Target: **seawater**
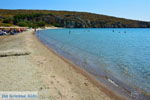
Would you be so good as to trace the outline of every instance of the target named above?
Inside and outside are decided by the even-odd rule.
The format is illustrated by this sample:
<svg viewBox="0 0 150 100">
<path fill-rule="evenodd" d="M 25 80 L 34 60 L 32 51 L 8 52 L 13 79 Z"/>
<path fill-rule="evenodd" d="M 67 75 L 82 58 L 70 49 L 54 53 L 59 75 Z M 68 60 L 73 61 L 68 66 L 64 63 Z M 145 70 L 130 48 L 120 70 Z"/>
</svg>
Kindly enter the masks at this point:
<svg viewBox="0 0 150 100">
<path fill-rule="evenodd" d="M 127 85 L 145 92 L 148 94 L 150 93 L 150 29 L 135 28 L 123 28 L 119 29 L 115 28 L 107 28 L 103 29 L 97 28 L 89 28 L 85 29 L 79 28 L 81 29 L 56 29 L 44 30 L 38 31 L 36 35 L 38 36 L 41 41 L 50 47 L 54 49 L 54 51 L 71 60 L 82 68 L 86 70 L 93 75 L 98 78 L 102 76 L 109 78 L 113 81 L 117 83 L 117 81 Z"/>
</svg>

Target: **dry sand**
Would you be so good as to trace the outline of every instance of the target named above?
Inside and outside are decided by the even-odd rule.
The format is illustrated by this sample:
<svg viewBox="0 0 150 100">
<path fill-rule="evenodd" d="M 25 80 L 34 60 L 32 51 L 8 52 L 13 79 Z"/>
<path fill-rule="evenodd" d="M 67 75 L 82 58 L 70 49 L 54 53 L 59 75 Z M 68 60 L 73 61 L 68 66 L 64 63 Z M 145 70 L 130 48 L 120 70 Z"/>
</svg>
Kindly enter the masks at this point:
<svg viewBox="0 0 150 100">
<path fill-rule="evenodd" d="M 83 75 L 84 72 L 77 70 L 78 69 L 74 66 L 58 56 L 56 54 L 40 43 L 33 33 L 33 32 L 34 31 L 30 30 L 29 31 L 19 34 L 12 36 L 8 36 L 4 38 L 0 37 L 0 56 L 1 54 L 0 61 L 0 91 L 38 91 L 39 95 L 39 100 L 117 100 L 121 98 L 115 96 L 111 92 L 106 90 L 101 86 L 97 87 L 86 75 Z M 6 56 L 1 56 L 4 55 Z"/>
</svg>

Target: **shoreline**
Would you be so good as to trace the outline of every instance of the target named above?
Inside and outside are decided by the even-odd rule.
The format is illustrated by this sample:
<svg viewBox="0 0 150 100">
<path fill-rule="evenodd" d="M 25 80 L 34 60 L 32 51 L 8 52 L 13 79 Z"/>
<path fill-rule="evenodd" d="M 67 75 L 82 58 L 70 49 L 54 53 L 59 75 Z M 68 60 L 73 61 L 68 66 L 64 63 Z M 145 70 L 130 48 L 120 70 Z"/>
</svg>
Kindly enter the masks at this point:
<svg viewBox="0 0 150 100">
<path fill-rule="evenodd" d="M 1 57 L 0 62 L 0 66 L 4 66 L 1 70 L 0 77 L 2 80 L 2 82 L 0 82 L 0 90 L 2 91 L 19 90 L 17 91 L 30 90 L 39 91 L 40 97 L 45 98 L 44 92 L 49 97 L 50 97 L 54 98 L 59 97 L 59 99 L 53 99 L 56 100 L 81 100 L 86 98 L 86 100 L 120 100 L 129 100 L 131 99 L 127 97 L 118 93 L 112 89 L 102 82 L 98 80 L 92 75 L 83 69 L 76 65 L 71 61 L 57 53 L 51 48 L 50 48 L 41 42 L 33 30 L 29 30 L 27 31 L 13 36 L 9 36 L 0 38 L 2 42 L 2 44 L 0 44 L 0 56 L 2 52 L 3 53 L 7 53 L 6 57 Z M 9 85 L 10 82 L 13 86 L 18 86 L 15 84 L 19 84 L 19 86 L 17 87 L 9 87 L 4 85 Z M 21 79 L 18 80 L 18 72 Z M 108 80 L 113 83 L 113 81 L 106 78 Z M 26 79 L 27 76 L 32 78 Z M 4 74 L 9 73 L 11 74 L 6 75 Z M 9 80 L 6 78 L 10 76 Z M 32 86 L 33 82 L 35 86 Z M 39 74 L 34 74 L 35 72 Z M 22 54 L 26 54 L 27 55 L 22 55 Z M 22 73 L 26 73 L 27 74 L 22 74 Z M 29 70 L 26 72 L 24 71 Z M 49 28 L 52 29 L 54 28 Z M 24 87 L 21 86 L 23 85 Z"/>
<path fill-rule="evenodd" d="M 89 73 L 85 70 L 81 68 L 77 65 L 73 63 L 73 62 L 66 58 L 56 52 L 54 51 L 56 50 L 54 50 L 46 45 L 47 44 L 42 43 L 42 41 L 35 35 L 35 38 L 43 45 L 48 49 L 49 49 L 49 51 L 56 55 L 56 56 L 60 58 L 67 63 L 74 69 L 75 69 L 76 72 L 81 74 L 89 79 L 90 82 L 96 86 L 102 91 L 112 98 L 116 100 L 130 100 L 130 98 L 129 98 L 124 95 L 119 94 L 115 92 L 112 91 L 114 90 L 108 89 L 109 87 L 105 85 L 107 84 L 102 83 L 96 79 L 93 75 Z M 58 28 L 54 28 L 55 29 L 60 29 Z M 53 28 L 49 28 L 49 29 L 53 29 Z M 35 34 L 37 33 L 33 33 Z"/>
<path fill-rule="evenodd" d="M 75 70 L 73 66 L 65 61 L 61 58 L 56 55 L 51 51 L 44 45 L 39 41 L 37 39 L 33 31 L 34 30 L 28 30 L 28 31 L 18 34 L 1 39 L 0 50 L 1 51 L 0 55 L 4 53 L 7 55 L 4 57 L 0 57 L 0 67 L 1 65 L 0 76 L 1 79 L 0 84 L 0 91 L 38 91 L 39 96 L 39 100 L 47 99 L 54 100 L 116 100 L 115 97 L 107 95 L 107 94 L 96 86 L 86 77 L 79 71 Z M 107 93 L 110 94 L 110 92 Z M 26 55 L 21 55 L 24 54 Z"/>
<path fill-rule="evenodd" d="M 57 56 L 64 60 L 66 62 L 70 64 L 71 64 L 72 67 L 80 73 L 86 77 L 94 84 L 99 88 L 99 87 L 103 89 L 102 90 L 106 93 L 111 97 L 115 97 L 115 99 L 127 100 L 134 99 L 132 100 L 139 98 L 141 99 L 139 100 L 148 100 L 149 98 L 149 96 L 148 95 L 144 95 L 146 94 L 141 90 L 137 88 L 132 88 L 134 87 L 129 86 L 126 84 L 119 81 L 114 77 L 109 75 L 109 77 L 102 76 L 98 76 L 101 77 L 97 79 L 97 77 L 96 77 L 86 70 L 78 66 L 81 66 L 79 65 L 75 65 L 77 64 L 73 62 L 72 59 L 66 58 L 61 54 L 56 51 L 58 50 L 56 50 L 52 47 L 46 44 L 37 37 L 39 36 L 36 36 L 39 41 L 43 43 L 43 45 L 44 45 L 52 52 Z M 135 91 L 136 93 L 136 91 L 140 93 L 138 94 L 134 94 Z M 137 96 L 139 97 L 136 97 Z"/>
<path fill-rule="evenodd" d="M 91 82 L 96 86 L 99 88 L 105 93 L 116 100 L 130 100 L 128 99 L 127 98 L 122 96 L 122 95 L 117 94 L 111 90 L 109 89 L 108 88 L 108 87 L 98 81 L 93 77 L 95 76 L 93 76 L 89 73 L 86 71 L 82 69 L 78 66 L 74 64 L 72 64 L 74 63 L 64 57 L 58 54 L 53 50 L 51 48 L 47 47 L 48 49 L 58 57 L 60 58 L 67 63 L 74 69 L 75 69 L 77 73 L 79 73 L 88 78 L 89 81 L 90 79 L 90 83 Z"/>
</svg>

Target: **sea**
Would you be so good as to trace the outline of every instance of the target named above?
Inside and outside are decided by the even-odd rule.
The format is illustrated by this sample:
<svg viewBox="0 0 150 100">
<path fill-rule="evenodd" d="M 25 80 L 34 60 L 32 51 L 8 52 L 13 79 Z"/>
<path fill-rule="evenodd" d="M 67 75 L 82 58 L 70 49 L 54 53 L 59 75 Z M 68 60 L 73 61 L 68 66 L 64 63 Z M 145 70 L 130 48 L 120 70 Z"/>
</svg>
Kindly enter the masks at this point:
<svg viewBox="0 0 150 100">
<path fill-rule="evenodd" d="M 120 93 L 124 94 L 130 98 L 134 100 L 150 100 L 150 44 L 150 29 L 148 28 L 66 28 L 64 29 L 50 29 L 37 31 L 36 34 L 40 41 L 53 50 L 53 51 L 69 60 L 80 67 L 82 69 L 86 71 L 96 78 L 95 79 L 101 82 L 102 82 L 115 91 L 121 91 Z"/>
</svg>

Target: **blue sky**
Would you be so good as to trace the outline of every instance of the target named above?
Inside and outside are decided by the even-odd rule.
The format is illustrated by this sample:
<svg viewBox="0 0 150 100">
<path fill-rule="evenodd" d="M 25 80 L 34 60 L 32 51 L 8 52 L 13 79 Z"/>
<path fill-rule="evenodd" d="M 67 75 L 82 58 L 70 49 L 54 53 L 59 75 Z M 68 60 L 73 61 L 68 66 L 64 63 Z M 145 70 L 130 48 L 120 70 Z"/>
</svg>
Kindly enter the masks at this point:
<svg viewBox="0 0 150 100">
<path fill-rule="evenodd" d="M 107 15 L 113 16 L 126 18 L 139 20 L 150 21 L 150 0 L 1 0 L 1 4 L 0 9 L 38 9 L 55 10 L 62 10 L 77 11 L 81 11 L 90 12 Z"/>
</svg>

